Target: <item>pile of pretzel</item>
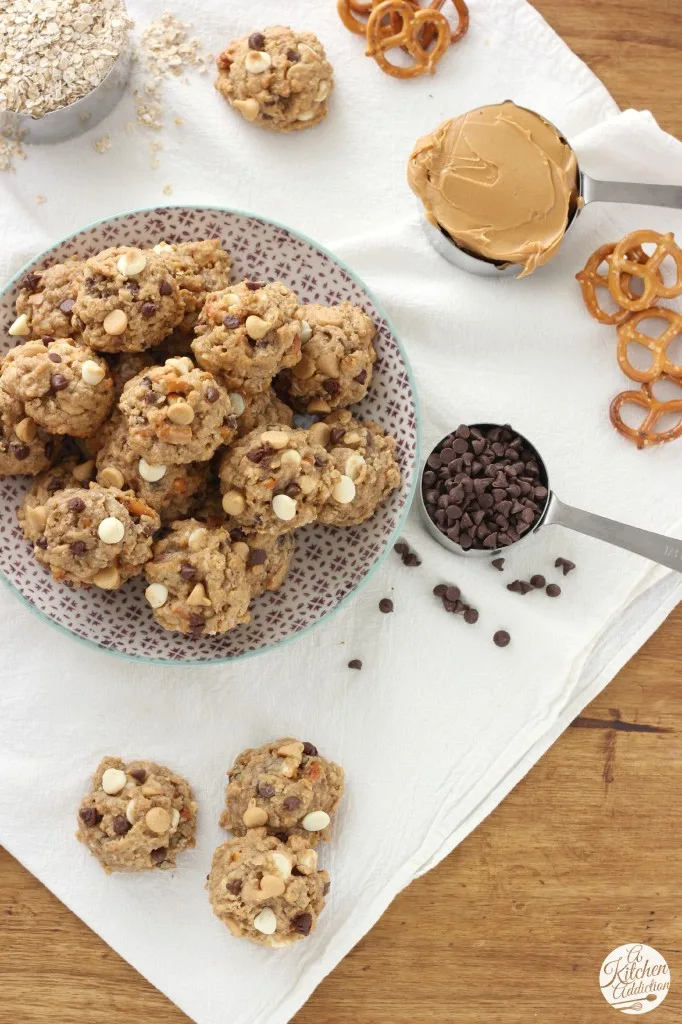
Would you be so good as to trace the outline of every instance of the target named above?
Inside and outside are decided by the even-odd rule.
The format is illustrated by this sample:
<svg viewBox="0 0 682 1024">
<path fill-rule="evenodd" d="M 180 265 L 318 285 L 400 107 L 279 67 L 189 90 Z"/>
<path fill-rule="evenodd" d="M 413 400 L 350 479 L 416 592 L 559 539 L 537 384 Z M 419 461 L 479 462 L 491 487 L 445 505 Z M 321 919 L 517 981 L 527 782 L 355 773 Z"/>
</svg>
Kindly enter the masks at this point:
<svg viewBox="0 0 682 1024">
<path fill-rule="evenodd" d="M 465 0 L 452 0 L 457 12 L 457 24 L 453 31 L 446 16 L 441 12 L 447 0 L 433 0 L 425 7 L 420 0 L 337 0 L 338 13 L 346 27 L 352 32 L 366 37 L 368 44 L 366 55 L 374 58 L 382 71 L 396 78 L 411 78 L 434 73 L 439 62 L 449 47 L 465 35 L 469 25 L 469 13 Z M 412 60 L 408 65 L 397 65 L 388 59 L 387 52 L 401 48 Z"/>
<path fill-rule="evenodd" d="M 660 299 L 670 299 L 682 295 L 682 250 L 676 243 L 672 233 L 661 234 L 652 230 L 640 230 L 630 234 L 617 243 L 604 244 L 590 256 L 583 270 L 576 275 L 581 287 L 585 306 L 593 317 L 601 323 L 618 327 L 617 357 L 620 367 L 630 380 L 640 385 L 640 389 L 624 391 L 614 398 L 610 407 L 610 419 L 616 430 L 641 448 L 667 442 L 682 436 L 682 399 L 663 401 L 657 399 L 653 391 L 656 382 L 668 380 L 682 386 L 682 365 L 668 359 L 668 350 L 673 341 L 682 334 L 682 313 L 657 304 Z M 640 370 L 632 364 L 628 352 L 629 344 L 641 345 L 652 354 L 651 366 Z M 636 405 L 646 411 L 641 426 L 634 428 L 623 422 L 622 410 L 625 405 Z M 597 289 L 606 289 L 618 307 L 613 313 L 605 310 L 599 300 Z M 680 420 L 669 430 L 657 431 L 656 426 L 663 416 L 680 413 Z M 667 285 L 663 279 L 662 264 L 669 256 L 675 266 L 675 280 Z M 661 329 L 656 337 L 640 331 L 639 326 L 645 320 L 660 321 Z M 654 252 L 649 256 L 642 247 L 648 244 L 656 245 Z M 635 279 L 641 283 L 640 287 L 634 287 Z M 599 270 L 605 263 L 606 271 Z"/>
</svg>

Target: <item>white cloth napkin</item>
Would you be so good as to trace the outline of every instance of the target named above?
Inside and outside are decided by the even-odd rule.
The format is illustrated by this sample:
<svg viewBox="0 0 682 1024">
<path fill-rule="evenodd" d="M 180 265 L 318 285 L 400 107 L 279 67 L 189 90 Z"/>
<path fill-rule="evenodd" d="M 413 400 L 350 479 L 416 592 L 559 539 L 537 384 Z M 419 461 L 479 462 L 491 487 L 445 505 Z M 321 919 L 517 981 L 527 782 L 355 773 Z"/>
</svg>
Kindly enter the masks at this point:
<svg viewBox="0 0 682 1024">
<path fill-rule="evenodd" d="M 489 813 L 573 718 L 661 622 L 681 595 L 678 578 L 638 558 L 551 527 L 509 558 L 504 576 L 482 563 L 452 557 L 424 534 L 413 512 L 406 534 L 423 558 L 422 568 L 407 570 L 393 557 L 349 607 L 292 646 L 241 664 L 189 669 L 136 666 L 82 648 L 34 619 L 9 593 L 1 593 L 3 682 L 0 695 L 0 841 L 65 903 L 199 1024 L 283 1024 L 375 921 L 400 889 L 444 856 Z M 417 373 L 427 441 L 462 420 L 509 419 L 539 444 L 560 497 L 598 512 L 678 536 L 681 528 L 679 445 L 638 453 L 610 430 L 606 412 L 611 396 L 626 383 L 615 364 L 613 331 L 592 322 L 582 308 L 573 275 L 595 246 L 640 225 L 682 230 L 682 214 L 606 207 L 585 210 L 558 258 L 534 278 L 493 283 L 459 274 L 426 246 L 404 178 L 405 160 L 416 137 L 450 114 L 508 97 L 543 111 L 573 139 L 586 170 L 614 177 L 682 181 L 682 146 L 659 131 L 648 115 L 617 113 L 606 91 L 524 0 L 471 0 L 471 31 L 430 80 L 395 83 L 362 57 L 362 42 L 342 29 L 330 1 L 290 0 L 285 20 L 320 33 L 337 71 L 337 89 L 328 123 L 311 132 L 282 138 L 259 132 L 227 111 L 207 79 L 169 83 L 161 167 L 149 170 L 149 134 L 123 131 L 132 111 L 123 107 L 80 141 L 31 153 L 16 175 L 0 177 L 1 273 L 7 276 L 38 250 L 89 221 L 130 208 L 168 203 L 162 186 L 173 185 L 172 201 L 224 204 L 275 216 L 336 247 L 378 292 L 396 322 Z M 202 887 L 213 850 L 224 837 L 217 825 L 226 768 L 240 749 L 286 733 L 310 739 L 347 769 L 348 787 L 331 842 L 321 855 L 333 878 L 330 901 L 312 938 L 285 951 L 270 952 L 235 940 L 212 914 Z M 197 846 L 171 874 L 107 877 L 73 837 L 76 807 L 96 762 L 106 753 L 164 761 L 189 777 L 201 805 Z M 214 52 L 229 38 L 256 27 L 251 6 L 204 0 L 199 31 Z M 430 589 L 441 579 L 456 582 L 482 615 L 475 627 L 442 612 Z M 508 594 L 504 582 L 540 570 L 563 586 L 561 599 Z M 258 21 L 265 25 L 282 19 L 278 0 L 259 0 Z M 130 1 L 141 28 L 159 11 L 155 2 Z M 557 554 L 574 559 L 579 569 L 564 580 L 552 567 Z M 501 651 L 490 640 L 497 628 L 509 629 L 513 644 Z M 112 150 L 98 155 L 91 143 L 108 131 Z M 391 595 L 396 613 L 379 615 L 378 599 Z M 360 674 L 345 667 L 356 656 L 365 662 Z"/>
</svg>

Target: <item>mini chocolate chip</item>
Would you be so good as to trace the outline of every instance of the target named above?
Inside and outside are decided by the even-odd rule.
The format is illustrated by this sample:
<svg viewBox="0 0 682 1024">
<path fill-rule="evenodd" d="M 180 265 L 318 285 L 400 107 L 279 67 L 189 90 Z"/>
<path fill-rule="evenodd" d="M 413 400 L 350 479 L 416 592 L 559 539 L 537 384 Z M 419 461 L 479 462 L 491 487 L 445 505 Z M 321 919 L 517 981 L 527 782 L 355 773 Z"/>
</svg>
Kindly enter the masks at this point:
<svg viewBox="0 0 682 1024">
<path fill-rule="evenodd" d="M 231 894 L 236 896 L 240 894 L 242 889 L 242 883 L 239 879 L 227 880 L 225 887 L 227 891 Z"/>
<path fill-rule="evenodd" d="M 85 807 L 80 809 L 79 815 L 84 824 L 90 827 L 97 825 L 102 819 L 102 815 L 97 812 L 94 807 Z"/>
<path fill-rule="evenodd" d="M 126 286 L 129 291 L 133 294 L 137 294 L 140 289 L 140 284 L 135 280 L 131 278 L 126 280 Z"/>
<path fill-rule="evenodd" d="M 367 379 L 367 371 L 363 369 L 352 379 L 356 382 L 362 385 L 364 385 Z"/>
<path fill-rule="evenodd" d="M 304 741 L 303 746 L 303 753 L 308 756 L 318 756 L 318 749 L 311 743 L 307 741 Z"/>
<path fill-rule="evenodd" d="M 197 613 L 191 613 L 189 616 L 189 624 L 192 630 L 203 630 L 205 623 L 203 616 Z"/>
<path fill-rule="evenodd" d="M 345 428 L 341 427 L 333 427 L 330 432 L 329 444 L 336 447 L 343 438 L 345 434 Z"/>
<path fill-rule="evenodd" d="M 67 504 L 68 509 L 73 512 L 80 513 L 85 509 L 85 502 L 80 498 L 76 497 L 70 499 Z"/>
<path fill-rule="evenodd" d="M 153 850 L 152 849 L 150 856 L 153 863 L 158 866 L 163 863 L 166 859 L 168 851 L 167 848 L 158 848 Z"/>
<path fill-rule="evenodd" d="M 195 579 L 197 571 L 191 564 L 187 563 L 183 563 L 180 567 L 180 576 L 185 580 L 189 581 Z"/>
<path fill-rule="evenodd" d="M 575 563 L 562 557 L 558 557 L 555 562 L 555 567 L 562 569 L 564 577 L 565 576 L 576 568 Z"/>
<path fill-rule="evenodd" d="M 145 769 L 141 768 L 140 769 L 136 769 L 129 772 L 130 776 L 141 784 L 145 782 L 147 778 L 147 773 Z"/>
<path fill-rule="evenodd" d="M 261 282 L 246 282 L 246 288 L 251 291 L 255 291 L 260 289 L 264 287 L 264 284 Z"/>
<path fill-rule="evenodd" d="M 274 837 L 284 844 L 286 844 L 288 840 L 288 834 L 283 831 L 278 831 L 273 833 Z"/>
<path fill-rule="evenodd" d="M 142 304 L 140 311 L 143 318 L 150 318 L 155 315 L 157 311 L 157 307 L 154 303 L 150 302 L 146 302 Z"/>
<path fill-rule="evenodd" d="M 540 574 L 535 574 L 530 578 L 530 582 L 533 587 L 537 589 L 543 588 L 546 584 L 546 580 L 544 576 Z"/>
<path fill-rule="evenodd" d="M 29 457 L 30 451 L 29 446 L 12 442 L 9 446 L 11 455 L 18 461 L 22 461 Z"/>
<path fill-rule="evenodd" d="M 249 36 L 248 44 L 250 49 L 258 51 L 263 49 L 265 45 L 265 36 L 259 32 L 254 32 Z"/>
<path fill-rule="evenodd" d="M 44 344 L 47 345 L 53 343 L 56 339 L 52 336 L 43 336 L 41 339 Z"/>
<path fill-rule="evenodd" d="M 388 598 L 382 598 L 379 603 L 379 610 L 383 613 L 387 614 L 393 612 L 394 608 L 394 605 L 392 600 Z"/>
<path fill-rule="evenodd" d="M 227 314 L 223 319 L 223 324 L 226 328 L 231 329 L 235 329 L 239 327 L 241 323 L 241 318 L 233 314 Z"/>
<path fill-rule="evenodd" d="M 214 404 L 218 399 L 220 394 L 218 388 L 213 386 L 209 386 L 206 390 L 204 394 L 206 399 L 210 404 Z"/>
<path fill-rule="evenodd" d="M 294 482 L 290 482 L 286 486 L 281 493 L 283 493 L 288 496 L 292 498 L 297 498 L 301 491 L 300 487 Z"/>
<path fill-rule="evenodd" d="M 69 386 L 69 382 L 67 378 L 61 374 L 55 374 L 51 376 L 51 385 L 53 390 L 57 392 L 64 390 Z"/>
<path fill-rule="evenodd" d="M 268 783 L 263 783 L 258 786 L 257 791 L 259 796 L 266 799 L 271 797 L 275 795 L 275 787 Z"/>
<path fill-rule="evenodd" d="M 158 396 L 154 391 L 148 390 L 144 394 L 144 400 L 146 404 L 156 404 L 160 396 Z"/>
<path fill-rule="evenodd" d="M 264 564 L 267 559 L 267 552 L 263 549 L 253 549 L 250 553 L 248 561 L 248 566 L 256 566 Z"/>
<path fill-rule="evenodd" d="M 21 281 L 19 287 L 34 293 L 40 281 L 41 275 L 34 272 L 28 272 Z"/>
<path fill-rule="evenodd" d="M 60 303 L 59 307 L 60 311 L 67 315 L 71 313 L 75 304 L 75 300 L 68 298 Z"/>
<path fill-rule="evenodd" d="M 300 798 L 295 796 L 289 796 L 284 799 L 283 804 L 283 808 L 287 811 L 293 811 L 297 810 L 301 803 Z"/>
<path fill-rule="evenodd" d="M 401 556 L 409 554 L 409 545 L 403 541 L 399 541 L 394 544 L 394 551 Z"/>
<path fill-rule="evenodd" d="M 48 352 L 48 359 L 54 363 L 61 363 L 62 360 L 60 355 L 55 352 Z"/>
<path fill-rule="evenodd" d="M 275 450 L 268 445 L 263 445 L 262 447 L 250 450 L 247 454 L 247 458 L 252 462 L 256 464 L 260 464 L 271 458 L 274 454 Z"/>
<path fill-rule="evenodd" d="M 359 659 L 353 659 L 348 662 L 348 668 L 356 670 L 362 670 L 362 661 Z"/>
<path fill-rule="evenodd" d="M 341 391 L 341 386 L 338 380 L 329 378 L 322 381 L 322 385 L 325 391 L 332 397 L 336 397 Z"/>
<path fill-rule="evenodd" d="M 317 454 L 314 457 L 314 463 L 315 467 L 319 468 L 323 467 L 327 465 L 327 457 Z"/>
<path fill-rule="evenodd" d="M 313 921 L 311 913 L 303 913 L 298 915 L 293 919 L 292 923 L 296 932 L 306 936 L 311 932 Z"/>
<path fill-rule="evenodd" d="M 123 815 L 116 815 L 112 821 L 112 826 L 113 830 L 116 835 L 125 835 L 132 827 L 127 818 Z"/>
<path fill-rule="evenodd" d="M 479 616 L 479 612 L 475 609 L 470 607 L 464 613 L 464 621 L 470 624 L 475 624 L 478 620 Z"/>
<path fill-rule="evenodd" d="M 331 887 L 331 883 L 329 881 L 324 884 L 323 891 L 323 896 L 327 896 L 329 892 Z"/>
<path fill-rule="evenodd" d="M 237 527 L 230 532 L 230 539 L 233 541 L 243 540 L 246 535 L 242 528 Z"/>
<path fill-rule="evenodd" d="M 298 63 L 301 59 L 300 54 L 296 51 L 292 49 L 288 49 L 286 53 L 287 59 L 292 63 Z"/>
<path fill-rule="evenodd" d="M 159 293 L 164 296 L 168 296 L 171 295 L 173 290 L 170 282 L 164 279 L 160 282 L 159 287 Z"/>
<path fill-rule="evenodd" d="M 422 563 L 417 554 L 413 552 L 409 552 L 408 554 L 404 555 L 402 559 L 403 563 L 406 567 L 419 567 Z"/>
<path fill-rule="evenodd" d="M 493 637 L 493 641 L 495 645 L 502 648 L 508 646 L 511 639 L 510 635 L 507 631 L 501 630 L 495 633 Z"/>
<path fill-rule="evenodd" d="M 75 556 L 79 557 L 85 554 L 87 550 L 87 546 L 84 541 L 75 541 L 70 544 L 70 552 Z"/>
<path fill-rule="evenodd" d="M 237 425 L 237 417 L 233 415 L 230 415 L 225 418 L 224 422 L 226 426 L 230 429 L 236 429 Z"/>
<path fill-rule="evenodd" d="M 546 588 L 546 592 L 548 596 L 552 597 L 556 597 L 560 596 L 561 592 L 561 588 L 556 584 L 549 584 Z"/>
<path fill-rule="evenodd" d="M 505 559 L 503 558 L 497 558 L 492 560 L 492 566 L 499 571 L 504 571 L 504 567 Z"/>
</svg>

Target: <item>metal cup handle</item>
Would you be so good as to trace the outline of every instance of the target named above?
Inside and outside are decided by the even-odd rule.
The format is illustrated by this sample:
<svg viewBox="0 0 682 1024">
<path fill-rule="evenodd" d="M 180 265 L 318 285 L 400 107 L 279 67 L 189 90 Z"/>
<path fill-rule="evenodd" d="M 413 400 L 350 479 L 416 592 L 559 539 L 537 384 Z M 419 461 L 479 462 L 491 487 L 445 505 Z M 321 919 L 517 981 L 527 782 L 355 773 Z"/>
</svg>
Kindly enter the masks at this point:
<svg viewBox="0 0 682 1024">
<path fill-rule="evenodd" d="M 582 196 L 586 204 L 594 201 L 631 204 L 678 209 L 682 209 L 682 186 L 607 181 L 593 178 L 582 173 L 581 188 Z"/>
</svg>

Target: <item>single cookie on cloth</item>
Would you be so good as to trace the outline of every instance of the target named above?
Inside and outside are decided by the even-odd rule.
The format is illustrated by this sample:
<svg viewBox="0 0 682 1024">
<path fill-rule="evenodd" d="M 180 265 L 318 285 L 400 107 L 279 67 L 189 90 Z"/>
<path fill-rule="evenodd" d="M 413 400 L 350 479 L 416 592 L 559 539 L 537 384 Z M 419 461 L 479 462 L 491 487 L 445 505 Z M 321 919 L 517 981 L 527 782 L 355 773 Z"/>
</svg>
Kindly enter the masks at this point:
<svg viewBox="0 0 682 1024">
<path fill-rule="evenodd" d="M 195 518 L 173 523 L 170 532 L 154 544 L 153 557 L 146 564 L 145 571 L 149 584 L 144 594 L 153 610 L 155 620 L 165 629 L 193 635 L 213 635 L 226 632 L 238 625 L 249 621 L 248 607 L 252 592 L 245 559 L 235 551 L 227 531 L 221 527 L 210 528 Z"/>
<path fill-rule="evenodd" d="M 70 338 L 74 336 L 73 311 L 78 290 L 84 275 L 84 261 L 76 257 L 70 257 L 62 263 L 55 263 L 43 270 L 29 272 L 19 283 L 19 291 L 16 301 L 17 320 L 10 331 L 17 337 L 46 338 Z"/>
<path fill-rule="evenodd" d="M 276 948 L 286 946 L 307 936 L 313 931 L 330 887 L 328 871 L 317 871 L 317 854 L 304 839 L 294 836 L 284 842 L 266 833 L 265 829 L 254 828 L 243 837 L 227 841 L 215 851 L 206 887 L 214 913 L 223 921 L 235 937 L 244 937 L 258 944 Z"/>
<path fill-rule="evenodd" d="M 69 488 L 87 487 L 95 475 L 95 465 L 93 460 L 84 460 L 76 455 L 71 455 L 36 476 L 17 511 L 17 518 L 27 540 L 36 541 L 43 533 L 47 518 L 46 503 L 56 492 Z"/>
<path fill-rule="evenodd" d="M 98 766 L 93 777 L 91 790 L 84 798 L 79 809 L 77 838 L 88 847 L 107 873 L 118 871 L 135 872 L 158 869 L 167 870 L 175 867 L 177 854 L 195 846 L 197 806 L 187 780 L 166 767 L 143 759 L 126 763 L 121 758 L 107 757 Z"/>
<path fill-rule="evenodd" d="M 119 404 L 128 426 L 128 442 L 132 450 L 145 458 L 148 464 L 162 466 L 209 460 L 220 445 L 229 444 L 236 434 L 237 422 L 228 393 L 209 372 L 196 368 L 188 357 L 170 358 L 161 366 L 151 367 L 125 385 Z"/>
<path fill-rule="evenodd" d="M 372 369 L 377 355 L 372 343 L 376 332 L 374 323 L 361 308 L 345 303 L 331 308 L 315 304 L 302 306 L 297 313 L 301 322 L 301 358 L 294 367 L 282 371 L 277 378 L 276 385 L 282 396 L 296 409 L 305 413 L 328 413 L 337 408 L 360 402 L 368 392 L 372 379 Z"/>
<path fill-rule="evenodd" d="M 229 254 L 222 248 L 217 238 L 197 241 L 171 244 L 162 242 L 155 246 L 152 251 L 162 258 L 177 283 L 184 306 L 184 316 L 177 328 L 188 335 L 193 331 L 199 314 L 206 300 L 208 294 L 225 289 L 229 285 L 232 260 Z"/>
<path fill-rule="evenodd" d="M 300 130 L 318 124 L 327 116 L 328 100 L 333 88 L 333 71 L 320 41 L 313 33 L 297 32 L 288 27 L 273 26 L 233 41 L 217 59 L 218 75 L 214 86 L 246 120 L 266 129 L 281 132 Z"/>
<path fill-rule="evenodd" d="M 192 348 L 198 364 L 218 377 L 230 392 L 238 392 L 245 396 L 267 391 L 274 376 L 282 369 L 295 365 L 300 358 L 301 340 L 301 326 L 297 318 L 298 300 L 296 294 L 280 282 L 263 283 L 242 282 L 226 290 L 209 295 L 199 318 Z"/>
<path fill-rule="evenodd" d="M 57 492 L 45 502 L 45 526 L 35 542 L 34 552 L 38 561 L 49 569 L 54 579 L 77 587 L 94 585 L 103 589 L 116 589 L 130 578 L 138 574 L 151 556 L 153 535 L 160 527 L 159 515 L 130 493 L 93 484 L 88 488 L 68 488 Z"/>
<path fill-rule="evenodd" d="M 82 332 L 84 341 L 94 349 L 111 353 L 136 352 L 151 348 L 162 341 L 184 317 L 184 305 L 178 285 L 164 260 L 152 250 L 113 246 L 86 260 L 83 280 L 79 287 L 74 308 L 74 329 Z"/>
<path fill-rule="evenodd" d="M 27 416 L 23 404 L 12 397 L 0 387 L 0 477 L 19 475 L 34 476 L 49 468 L 58 456 L 61 444 L 61 438 L 52 436 L 38 426 L 32 418 Z"/>
<path fill-rule="evenodd" d="M 254 430 L 224 452 L 219 463 L 219 472 L 223 509 L 234 525 L 274 534 L 287 532 L 316 520 L 340 476 L 324 447 L 312 442 L 307 431 L 278 425 L 262 430 Z"/>
<path fill-rule="evenodd" d="M 244 396 L 232 392 L 230 396 L 238 416 L 238 437 L 242 437 L 259 427 L 263 429 L 271 425 L 280 424 L 291 427 L 293 423 L 293 410 L 278 398 L 275 391 L 271 388 L 257 394 Z"/>
<path fill-rule="evenodd" d="M 114 385 L 107 362 L 89 348 L 70 339 L 47 341 L 31 340 L 10 350 L 3 361 L 0 373 L 0 388 L 24 405 L 27 414 L 39 425 L 53 434 L 68 434 L 75 437 L 86 437 L 94 433 L 109 415 L 114 401 Z"/>
<path fill-rule="evenodd" d="M 220 819 L 221 826 L 240 836 L 252 828 L 266 827 L 269 834 L 282 838 L 293 835 L 305 837 L 312 845 L 329 838 L 331 821 L 343 792 L 344 772 L 339 765 L 321 756 L 313 744 L 290 738 L 284 738 L 241 753 L 228 773 L 229 781 L 225 794 L 226 808 Z"/>
<path fill-rule="evenodd" d="M 341 479 L 319 514 L 319 521 L 329 525 L 344 527 L 361 524 L 373 516 L 378 508 L 401 483 L 401 475 L 395 452 L 396 440 L 371 421 L 356 422 L 349 410 L 338 410 L 323 421 L 312 426 L 310 434 L 325 444 L 333 464 L 341 475 Z"/>
</svg>

